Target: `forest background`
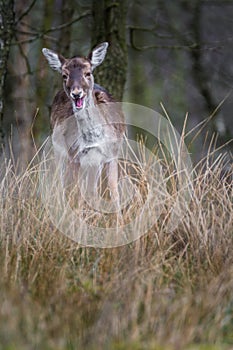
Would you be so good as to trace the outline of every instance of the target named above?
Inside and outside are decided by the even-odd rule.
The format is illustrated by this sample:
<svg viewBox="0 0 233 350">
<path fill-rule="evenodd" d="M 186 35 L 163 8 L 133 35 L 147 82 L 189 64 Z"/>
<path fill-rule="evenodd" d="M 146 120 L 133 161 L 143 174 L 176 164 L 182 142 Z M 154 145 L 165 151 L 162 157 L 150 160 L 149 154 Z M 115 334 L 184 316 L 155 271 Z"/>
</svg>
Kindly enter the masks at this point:
<svg viewBox="0 0 233 350">
<path fill-rule="evenodd" d="M 76 349 L 95 350 L 233 350 L 233 270 L 232 141 L 233 79 L 233 0 L 138 0 L 132 1 L 114 0 L 0 0 L 0 135 L 4 150 L 1 154 L 0 185 L 0 350 L 72 350 Z M 156 222 L 134 242 L 119 247 L 104 249 L 94 246 L 84 246 L 61 233 L 53 222 L 41 189 L 41 178 L 53 177 L 54 172 L 41 172 L 43 161 L 29 162 L 36 151 L 51 133 L 49 115 L 53 98 L 62 85 L 61 76 L 50 68 L 41 50 L 46 47 L 69 57 L 79 54 L 87 55 L 93 46 L 107 40 L 110 44 L 105 62 L 94 71 L 96 81 L 107 89 L 120 101 L 135 103 L 153 109 L 169 119 L 181 135 L 178 146 L 180 155 L 185 141 L 193 163 L 193 171 L 185 171 L 187 181 L 178 181 L 180 173 L 159 143 L 155 153 L 161 163 L 165 195 L 161 214 L 157 220 L 152 209 L 148 216 Z M 142 202 L 134 196 L 129 207 L 125 208 L 123 220 L 131 220 L 138 213 L 144 214 Z M 186 211 L 178 216 L 177 226 L 171 230 L 168 226 L 175 202 Z M 95 224 L 95 215 L 82 208 L 74 216 Z M 132 230 L 136 235 L 148 218 L 142 214 Z M 146 181 L 147 176 L 136 182 L 144 195 L 149 192 Z M 112 228 L 112 219 L 98 213 L 101 225 Z M 55 184 L 46 187 L 52 197 L 61 194 Z M 153 202 L 160 201 L 160 182 Z M 179 185 L 190 192 L 189 202 Z M 83 231 L 71 222 L 79 235 Z M 67 217 L 64 210 L 58 219 Z"/>
</svg>

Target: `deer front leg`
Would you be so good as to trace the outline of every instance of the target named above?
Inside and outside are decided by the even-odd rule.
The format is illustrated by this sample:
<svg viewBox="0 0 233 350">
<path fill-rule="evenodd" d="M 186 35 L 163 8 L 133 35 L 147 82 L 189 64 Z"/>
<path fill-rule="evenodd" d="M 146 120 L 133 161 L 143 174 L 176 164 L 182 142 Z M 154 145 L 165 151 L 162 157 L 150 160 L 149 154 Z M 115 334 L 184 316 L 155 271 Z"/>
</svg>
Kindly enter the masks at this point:
<svg viewBox="0 0 233 350">
<path fill-rule="evenodd" d="M 91 207 L 95 208 L 98 203 L 99 200 L 98 195 L 97 185 L 98 181 L 99 168 L 96 166 L 92 166 L 84 165 L 86 166 L 81 166 L 79 170 L 79 184 L 82 196 Z"/>
<path fill-rule="evenodd" d="M 118 189 L 118 161 L 116 160 L 112 160 L 108 165 L 108 186 L 110 191 L 111 199 L 113 200 L 113 204 L 115 207 L 117 218 L 117 229 L 123 225 L 125 223 L 124 222 L 121 210 L 120 201 L 120 197 Z"/>
<path fill-rule="evenodd" d="M 112 160 L 112 161 L 108 163 L 108 185 L 110 192 L 111 198 L 116 204 L 119 209 L 120 205 L 120 200 L 118 188 L 118 164 L 117 160 Z"/>
</svg>

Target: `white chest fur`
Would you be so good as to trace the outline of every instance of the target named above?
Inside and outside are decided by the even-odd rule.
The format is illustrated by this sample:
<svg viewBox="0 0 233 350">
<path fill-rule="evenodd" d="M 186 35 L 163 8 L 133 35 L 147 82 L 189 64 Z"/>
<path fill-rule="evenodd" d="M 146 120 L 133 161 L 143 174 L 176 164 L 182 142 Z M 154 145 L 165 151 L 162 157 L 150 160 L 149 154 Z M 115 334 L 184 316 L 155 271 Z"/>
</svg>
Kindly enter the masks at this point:
<svg viewBox="0 0 233 350">
<path fill-rule="evenodd" d="M 94 165 L 97 166 L 110 161 L 117 157 L 119 146 L 119 139 L 117 136 L 115 128 L 111 124 L 106 122 L 98 109 L 92 110 L 91 111 L 86 109 L 82 113 L 76 114 L 54 128 L 52 140 L 55 152 L 59 157 L 72 159 L 73 163 L 78 163 L 82 166 L 90 166 Z"/>
</svg>

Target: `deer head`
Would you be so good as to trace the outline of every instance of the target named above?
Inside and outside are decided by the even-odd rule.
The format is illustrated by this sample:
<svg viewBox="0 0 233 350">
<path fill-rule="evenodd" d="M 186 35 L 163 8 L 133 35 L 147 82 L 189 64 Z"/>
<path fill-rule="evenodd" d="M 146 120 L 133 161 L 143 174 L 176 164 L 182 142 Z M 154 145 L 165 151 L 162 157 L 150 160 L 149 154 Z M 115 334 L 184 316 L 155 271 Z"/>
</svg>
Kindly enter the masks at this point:
<svg viewBox="0 0 233 350">
<path fill-rule="evenodd" d="M 76 113 L 82 110 L 87 106 L 94 104 L 93 94 L 94 82 L 93 74 L 92 73 L 95 68 L 102 63 L 105 57 L 108 46 L 108 42 L 104 42 L 93 49 L 91 53 L 86 57 L 75 56 L 75 57 L 68 59 L 64 58 L 62 55 L 55 52 L 44 47 L 42 51 L 45 56 L 51 68 L 61 73 L 63 78 L 63 86 L 66 93 L 72 104 L 74 113 Z"/>
</svg>

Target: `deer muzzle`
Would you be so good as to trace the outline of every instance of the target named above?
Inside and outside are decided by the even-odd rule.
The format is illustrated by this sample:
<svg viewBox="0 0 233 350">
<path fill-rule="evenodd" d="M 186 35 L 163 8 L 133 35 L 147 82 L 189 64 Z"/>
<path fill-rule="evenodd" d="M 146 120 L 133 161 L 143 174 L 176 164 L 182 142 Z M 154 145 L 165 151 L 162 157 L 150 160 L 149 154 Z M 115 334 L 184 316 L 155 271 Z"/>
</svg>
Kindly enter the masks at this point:
<svg viewBox="0 0 233 350">
<path fill-rule="evenodd" d="M 86 95 L 85 95 L 83 90 L 82 90 L 75 89 L 71 91 L 70 96 L 72 99 L 73 103 L 75 106 L 75 108 L 79 110 L 85 108 L 85 101 Z"/>
</svg>

